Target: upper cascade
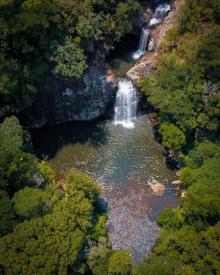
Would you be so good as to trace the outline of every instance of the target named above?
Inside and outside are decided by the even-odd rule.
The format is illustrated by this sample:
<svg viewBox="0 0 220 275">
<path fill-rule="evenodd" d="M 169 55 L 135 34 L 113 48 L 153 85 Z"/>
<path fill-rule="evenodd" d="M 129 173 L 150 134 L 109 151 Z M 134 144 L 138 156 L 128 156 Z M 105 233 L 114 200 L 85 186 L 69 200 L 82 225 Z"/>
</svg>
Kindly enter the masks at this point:
<svg viewBox="0 0 220 275">
<path fill-rule="evenodd" d="M 169 4 L 165 3 L 158 5 L 155 11 L 155 16 L 151 19 L 149 24 L 151 25 L 149 26 L 153 26 L 161 23 L 168 12 L 171 10 L 171 6 Z"/>
<path fill-rule="evenodd" d="M 141 33 L 140 39 L 139 46 L 137 51 L 133 53 L 133 59 L 137 59 L 139 58 L 145 53 L 149 38 L 150 33 L 150 29 L 144 28 L 142 28 Z"/>
<path fill-rule="evenodd" d="M 164 19 L 166 15 L 171 9 L 171 5 L 170 5 L 166 3 L 162 3 L 164 4 L 159 4 L 156 8 L 154 17 L 150 20 L 149 24 L 149 28 L 143 27 L 141 31 L 140 41 L 139 43 L 138 50 L 133 53 L 132 56 L 134 60 L 138 59 L 143 55 L 145 54 L 149 39 L 151 31 L 150 29 L 154 26 L 160 24 Z"/>
<path fill-rule="evenodd" d="M 130 80 L 122 78 L 123 79 L 120 79 L 118 84 L 118 88 L 114 110 L 114 124 L 117 125 L 121 125 L 126 128 L 134 128 L 134 122 L 137 116 L 137 113 L 138 99 L 136 90 L 133 84 Z"/>
</svg>

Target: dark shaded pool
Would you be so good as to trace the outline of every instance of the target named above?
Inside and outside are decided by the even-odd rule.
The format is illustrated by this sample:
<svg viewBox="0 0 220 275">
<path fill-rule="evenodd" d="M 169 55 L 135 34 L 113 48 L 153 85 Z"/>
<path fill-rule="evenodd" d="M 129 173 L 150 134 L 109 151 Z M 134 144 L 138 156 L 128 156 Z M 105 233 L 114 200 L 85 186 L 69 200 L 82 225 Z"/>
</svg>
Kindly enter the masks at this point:
<svg viewBox="0 0 220 275">
<path fill-rule="evenodd" d="M 170 183 L 175 179 L 175 171 L 169 170 L 166 166 L 161 147 L 154 139 L 151 126 L 147 115 L 142 115 L 137 118 L 134 128 L 130 129 L 123 128 L 119 125 L 115 125 L 110 121 L 83 123 L 72 123 L 56 126 L 46 127 L 32 132 L 34 146 L 39 155 L 49 155 L 48 161 L 54 168 L 59 176 L 63 176 L 70 168 L 75 168 L 88 173 L 97 181 L 102 188 L 102 195 L 109 208 L 109 219 L 107 223 L 109 238 L 112 243 L 113 248 L 128 248 L 133 256 L 134 262 L 138 261 L 150 251 L 155 241 L 158 231 L 155 220 L 160 211 L 167 207 L 178 207 L 178 201 L 176 191 Z M 166 191 L 163 197 L 156 197 L 149 188 L 147 181 L 153 177 L 166 186 Z"/>
</svg>

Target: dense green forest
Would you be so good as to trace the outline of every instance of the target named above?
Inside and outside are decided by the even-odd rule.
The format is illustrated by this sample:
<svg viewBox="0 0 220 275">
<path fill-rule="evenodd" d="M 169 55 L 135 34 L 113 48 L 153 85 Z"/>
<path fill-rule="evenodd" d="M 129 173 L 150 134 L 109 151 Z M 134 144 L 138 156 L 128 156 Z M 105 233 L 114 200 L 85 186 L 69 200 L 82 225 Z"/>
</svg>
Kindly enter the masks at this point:
<svg viewBox="0 0 220 275">
<path fill-rule="evenodd" d="M 15 115 L 25 110 L 30 105 L 37 90 L 38 83 L 52 73 L 65 78 L 70 77 L 80 78 L 90 60 L 104 41 L 110 46 L 121 39 L 123 35 L 132 29 L 135 17 L 141 6 L 137 1 L 72 0 L 28 0 L 24 1 L 0 0 L 0 117 L 4 119 L 0 127 L 0 274 L 88 274 L 103 275 L 107 274 L 136 275 L 220 274 L 220 146 L 219 142 L 220 100 L 219 86 L 220 66 L 220 0 L 187 0 L 179 16 L 179 25 L 168 32 L 162 48 L 160 49 L 161 59 L 159 67 L 153 75 L 140 81 L 139 88 L 153 108 L 158 112 L 162 144 L 169 149 L 174 149 L 183 166 L 181 170 L 181 179 L 186 192 L 178 209 L 165 209 L 158 218 L 161 231 L 153 251 L 141 264 L 132 265 L 130 254 L 124 250 L 113 251 L 108 242 L 105 226 L 107 218 L 106 213 L 100 210 L 99 203 L 100 190 L 95 182 L 87 175 L 74 170 L 69 172 L 64 180 L 57 180 L 54 170 L 45 162 L 37 159 L 33 150 L 29 133 L 23 129 Z"/>
<path fill-rule="evenodd" d="M 115 41 L 119 41 L 125 33 L 129 32 L 132 28 L 135 17 L 140 8 L 139 2 L 132 0 L 127 1 L 113 0 L 109 1 L 99 0 L 48 0 L 50 1 L 39 0 L 34 1 L 30 0 L 22 1 L 0 0 L 0 59 L 0 117 L 5 115 L 16 114 L 25 110 L 31 103 L 38 89 L 38 84 L 43 81 L 51 74 L 59 75 L 65 78 L 71 77 L 80 78 L 91 59 L 105 42 L 106 47 L 110 47 Z"/>
<path fill-rule="evenodd" d="M 184 186 L 187 190 L 185 197 L 181 199 L 180 209 L 170 209 L 164 210 L 158 219 L 158 223 L 163 228 L 158 239 L 153 253 L 146 259 L 144 263 L 135 269 L 136 274 L 220 274 L 220 251 L 219 247 L 220 235 L 220 146 L 219 142 L 220 126 L 220 88 L 219 84 L 220 76 L 220 0 L 211 1 L 187 0 L 181 12 L 178 26 L 168 32 L 161 51 L 161 63 L 157 71 L 150 78 L 141 80 L 140 88 L 150 103 L 159 114 L 160 132 L 162 139 L 162 143 L 166 148 L 175 149 L 177 154 L 183 165 L 181 176 Z"/>
</svg>

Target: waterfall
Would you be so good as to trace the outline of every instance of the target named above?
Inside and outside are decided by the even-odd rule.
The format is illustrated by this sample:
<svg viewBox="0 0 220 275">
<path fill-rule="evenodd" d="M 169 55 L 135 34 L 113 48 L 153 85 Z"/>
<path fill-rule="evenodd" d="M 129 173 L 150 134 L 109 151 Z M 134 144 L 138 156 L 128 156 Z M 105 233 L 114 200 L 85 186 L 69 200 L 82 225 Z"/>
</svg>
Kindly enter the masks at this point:
<svg viewBox="0 0 220 275">
<path fill-rule="evenodd" d="M 138 99 L 136 90 L 131 81 L 127 79 L 120 79 L 118 84 L 118 88 L 114 110 L 114 124 L 117 125 L 121 125 L 126 128 L 133 128 L 134 126 L 134 120 L 136 119 L 137 113 L 137 109 Z"/>
<path fill-rule="evenodd" d="M 144 54 L 147 46 L 148 40 L 150 34 L 150 30 L 145 28 L 142 28 L 140 39 L 139 46 L 138 45 L 138 50 L 132 55 L 133 59 L 137 59 Z"/>
<path fill-rule="evenodd" d="M 155 16 L 150 21 L 150 26 L 153 26 L 161 23 L 166 15 L 168 11 L 169 12 L 171 10 L 171 6 L 168 4 L 165 3 L 163 4 L 158 5 L 155 11 Z"/>
</svg>

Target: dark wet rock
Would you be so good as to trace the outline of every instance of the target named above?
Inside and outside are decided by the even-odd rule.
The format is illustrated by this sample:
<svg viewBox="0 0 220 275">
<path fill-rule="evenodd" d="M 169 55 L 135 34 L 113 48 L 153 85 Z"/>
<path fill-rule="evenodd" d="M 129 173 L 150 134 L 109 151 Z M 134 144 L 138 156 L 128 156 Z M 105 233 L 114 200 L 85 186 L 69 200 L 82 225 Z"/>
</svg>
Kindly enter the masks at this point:
<svg viewBox="0 0 220 275">
<path fill-rule="evenodd" d="M 24 119 L 24 125 L 29 128 L 34 128 L 41 127 L 47 124 L 52 125 L 58 124 L 70 121 L 87 121 L 97 119 L 109 115 L 108 112 L 110 112 L 114 102 L 117 85 L 117 78 L 111 70 L 92 65 L 91 65 L 83 76 L 83 78 L 79 80 L 73 79 L 62 79 L 57 76 L 51 76 L 48 81 L 39 85 L 39 91 L 31 108 L 27 112 Z"/>
<path fill-rule="evenodd" d="M 163 148 L 162 151 L 163 156 L 167 157 L 169 154 L 169 150 L 167 148 Z"/>
<path fill-rule="evenodd" d="M 183 167 L 183 163 L 179 161 L 178 161 L 176 165 L 177 170 L 178 169 L 181 169 Z"/>
<path fill-rule="evenodd" d="M 167 149 L 166 161 L 167 165 L 171 168 L 178 168 L 178 160 L 175 150 L 169 149 Z"/>
<path fill-rule="evenodd" d="M 138 17 L 137 18 L 135 22 L 135 27 L 139 29 L 145 25 L 149 22 L 153 14 L 152 10 L 148 7 L 143 7 L 140 12 Z"/>
</svg>

